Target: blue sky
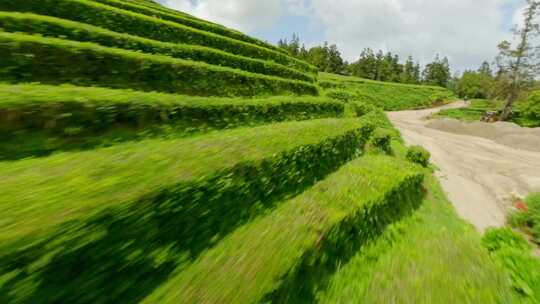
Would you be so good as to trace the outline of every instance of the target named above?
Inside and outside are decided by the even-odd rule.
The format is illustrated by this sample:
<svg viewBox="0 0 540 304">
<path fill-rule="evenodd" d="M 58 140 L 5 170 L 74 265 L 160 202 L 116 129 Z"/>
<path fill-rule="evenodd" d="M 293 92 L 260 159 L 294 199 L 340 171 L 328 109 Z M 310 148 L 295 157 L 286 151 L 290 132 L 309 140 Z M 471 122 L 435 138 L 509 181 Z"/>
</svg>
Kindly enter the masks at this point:
<svg viewBox="0 0 540 304">
<path fill-rule="evenodd" d="M 363 48 L 367 47 L 395 52 L 403 58 L 410 55 L 423 64 L 427 63 L 437 55 L 448 56 L 454 71 L 477 68 L 483 60 L 492 61 L 497 53 L 497 46 L 500 41 L 511 38 L 510 30 L 515 22 L 519 21 L 517 12 L 524 6 L 526 0 L 331 0 L 159 0 L 166 5 L 234 28 L 275 44 L 281 38 L 289 37 L 296 32 L 309 47 L 326 41 L 337 44 L 346 59 L 350 61 L 356 59 Z"/>
</svg>

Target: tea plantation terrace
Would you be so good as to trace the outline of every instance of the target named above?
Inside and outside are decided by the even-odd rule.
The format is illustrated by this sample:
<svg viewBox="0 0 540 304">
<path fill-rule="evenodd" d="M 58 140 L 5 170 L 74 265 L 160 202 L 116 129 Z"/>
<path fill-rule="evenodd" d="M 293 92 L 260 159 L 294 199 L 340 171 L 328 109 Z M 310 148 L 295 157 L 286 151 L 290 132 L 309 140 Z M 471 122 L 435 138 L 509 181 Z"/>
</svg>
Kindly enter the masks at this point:
<svg viewBox="0 0 540 304">
<path fill-rule="evenodd" d="M 343 302 L 383 303 L 392 298 L 413 302 L 450 298 L 459 303 L 486 303 L 513 300 L 507 278 L 486 256 L 476 233 L 455 215 L 429 169 L 406 159 L 407 148 L 382 111 L 429 106 L 453 98 L 450 92 L 442 88 L 389 84 L 323 73 L 276 47 L 229 28 L 166 8 L 150 0 L 20 0 L 0 2 L 0 219 L 0 303 L 336 303 Z M 409 288 L 395 288 L 397 282 Z M 448 298 L 439 288 L 444 285 Z"/>
</svg>

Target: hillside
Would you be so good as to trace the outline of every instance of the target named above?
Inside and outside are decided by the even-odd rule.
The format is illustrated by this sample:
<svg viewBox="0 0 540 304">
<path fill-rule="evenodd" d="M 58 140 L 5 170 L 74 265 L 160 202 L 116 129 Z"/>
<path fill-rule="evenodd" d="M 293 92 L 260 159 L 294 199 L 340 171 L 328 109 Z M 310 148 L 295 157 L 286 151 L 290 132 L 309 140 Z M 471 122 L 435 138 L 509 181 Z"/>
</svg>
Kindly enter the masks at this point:
<svg viewBox="0 0 540 304">
<path fill-rule="evenodd" d="M 232 29 L 166 8 L 148 0 L 20 0 L 0 2 L 0 239 L 0 303 L 338 303 L 345 302 L 380 303 L 389 302 L 432 303 L 440 299 L 462 303 L 488 303 L 514 301 L 508 278 L 489 258 L 476 231 L 456 216 L 430 170 L 408 160 L 402 139 L 381 110 L 425 107 L 452 97 L 447 90 L 433 87 L 389 84 L 316 72 L 316 68 L 287 54 L 283 50 Z M 372 105 L 367 112 L 356 111 L 354 102 L 348 103 L 327 92 L 332 89 L 344 91 L 356 100 Z"/>
</svg>

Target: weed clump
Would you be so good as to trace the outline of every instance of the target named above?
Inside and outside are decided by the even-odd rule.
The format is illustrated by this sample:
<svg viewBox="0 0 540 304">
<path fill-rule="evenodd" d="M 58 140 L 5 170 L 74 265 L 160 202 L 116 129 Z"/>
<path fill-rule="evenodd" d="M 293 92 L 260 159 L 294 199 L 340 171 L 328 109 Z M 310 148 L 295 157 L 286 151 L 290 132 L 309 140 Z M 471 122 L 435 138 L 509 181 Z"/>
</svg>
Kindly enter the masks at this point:
<svg viewBox="0 0 540 304">
<path fill-rule="evenodd" d="M 431 156 L 431 154 L 424 148 L 420 146 L 412 146 L 407 150 L 406 159 L 410 161 L 421 165 L 426 168 L 429 164 L 429 160 Z"/>
</svg>

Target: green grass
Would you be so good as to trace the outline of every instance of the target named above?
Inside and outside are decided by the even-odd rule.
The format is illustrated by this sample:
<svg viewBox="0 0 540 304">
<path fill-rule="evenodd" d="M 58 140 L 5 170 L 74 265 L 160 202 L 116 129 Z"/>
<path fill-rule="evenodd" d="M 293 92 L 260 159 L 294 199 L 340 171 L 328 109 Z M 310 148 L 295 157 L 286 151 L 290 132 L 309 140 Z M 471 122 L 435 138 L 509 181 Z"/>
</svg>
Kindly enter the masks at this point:
<svg viewBox="0 0 540 304">
<path fill-rule="evenodd" d="M 478 99 L 470 100 L 470 105 L 464 108 L 454 109 L 449 109 L 443 110 L 438 113 L 438 116 L 450 118 L 457 119 L 465 121 L 480 121 L 487 111 L 499 111 L 502 106 L 501 102 L 486 100 Z"/>
<path fill-rule="evenodd" d="M 381 108 L 385 110 L 403 110 L 430 107 L 445 102 L 454 98 L 452 93 L 448 90 L 440 87 L 392 83 L 375 81 L 354 77 L 343 76 L 325 73 L 319 73 L 319 84 L 323 89 L 340 90 L 344 91 L 355 99 Z"/>
<path fill-rule="evenodd" d="M 512 213 L 509 219 L 509 222 L 512 226 L 523 229 L 525 233 L 532 235 L 536 243 L 540 245 L 540 193 L 532 193 L 525 199 L 525 203 L 529 209 L 526 211 L 516 211 Z"/>
<path fill-rule="evenodd" d="M 56 151 L 80 150 L 113 145 L 126 141 L 139 140 L 151 137 L 177 138 L 217 130 L 294 120 L 304 120 L 333 117 L 340 117 L 344 115 L 344 104 L 326 98 L 281 96 L 262 99 L 213 98 L 157 93 L 149 93 L 126 90 L 65 86 L 50 86 L 33 84 L 21 85 L 0 84 L 0 138 L 3 143 L 0 147 L 0 160 L 25 158 L 31 156 L 44 156 Z"/>
<path fill-rule="evenodd" d="M 494 112 L 498 112 L 502 110 L 504 102 L 499 100 L 472 99 L 467 107 L 455 109 L 449 109 L 443 110 L 438 113 L 438 117 L 444 117 L 456 119 L 464 121 L 480 121 L 488 111 Z M 540 122 L 523 116 L 521 114 L 525 105 L 522 103 L 518 103 L 514 109 L 515 113 L 513 117 L 511 117 L 510 121 L 524 127 L 540 127 Z"/>
<path fill-rule="evenodd" d="M 297 191 L 336 166 L 351 158 L 360 149 L 371 129 L 360 119 L 324 119 L 304 122 L 283 123 L 253 128 L 243 128 L 196 137 L 176 140 L 148 140 L 84 152 L 58 154 L 50 157 L 12 162 L 0 162 L 0 212 L 3 216 L 0 222 L 0 243 L 5 244 L 36 232 L 46 230 L 69 219 L 91 214 L 100 208 L 116 206 L 139 200 L 159 200 L 161 194 L 170 192 L 180 197 L 175 199 L 179 205 L 201 201 L 201 208 L 216 199 L 215 205 L 225 218 L 232 212 L 231 218 L 250 211 L 249 204 L 254 204 L 268 196 Z M 224 198 L 219 201 L 220 191 L 239 191 L 230 201 Z M 236 198 L 247 196 L 242 204 L 238 204 Z M 236 209 L 245 209 L 241 213 Z"/>
<path fill-rule="evenodd" d="M 181 25 L 173 22 L 120 9 L 87 0 L 19 0 L 15 2 L 11 1 L 0 1 L 0 10 L 22 12 L 27 12 L 56 17 L 89 24 L 105 28 L 114 31 L 166 42 L 189 44 L 204 46 L 243 56 L 274 61 L 286 65 L 302 67 L 307 71 L 315 69 L 308 64 L 283 53 L 259 46 Z"/>
<path fill-rule="evenodd" d="M 428 175 L 425 185 L 428 193 L 418 211 L 412 216 L 393 225 L 379 238 L 363 249 L 347 263 L 343 265 L 329 281 L 327 287 L 318 293 L 318 302 L 323 303 L 516 303 L 516 299 L 502 270 L 496 266 L 480 243 L 480 237 L 474 229 L 459 218 L 447 200 L 442 189 L 434 177 Z"/>
<path fill-rule="evenodd" d="M 245 72 L 244 71 L 158 55 L 152 55 L 102 46 L 91 43 L 84 43 L 52 38 L 45 38 L 32 35 L 5 33 L 0 32 L 0 80 L 16 83 L 25 82 L 40 82 L 46 84 L 57 84 L 68 83 L 85 86 L 100 86 L 123 89 L 127 88 L 148 91 L 159 91 L 180 94 L 210 96 L 242 96 L 265 95 L 318 95 L 317 88 L 311 83 Z"/>
<path fill-rule="evenodd" d="M 418 169 L 409 164 L 398 162 L 388 157 L 369 156 L 353 161 L 300 195 L 279 205 L 276 209 L 253 221 L 237 230 L 193 263 L 181 269 L 177 275 L 164 284 L 142 302 L 153 303 L 199 303 L 203 302 L 216 303 L 257 303 L 265 296 L 271 298 L 273 289 L 290 282 L 280 279 L 290 275 L 296 276 L 295 270 L 308 260 L 337 259 L 340 250 L 351 250 L 367 239 L 375 236 L 379 229 L 404 213 L 410 212 L 419 196 L 418 189 L 423 177 Z M 355 236 L 354 231 L 360 232 Z"/>
<path fill-rule="evenodd" d="M 7 12 L 0 12 L 0 28 L 7 32 L 17 32 L 41 35 L 47 37 L 60 38 L 83 42 L 93 42 L 105 46 L 168 56 L 181 59 L 205 62 L 209 64 L 224 66 L 256 73 L 306 81 L 314 82 L 314 76 L 273 62 L 235 55 L 215 49 L 199 46 L 162 42 L 122 33 L 118 33 L 98 27 L 86 24 L 53 17 L 24 13 Z"/>
</svg>

